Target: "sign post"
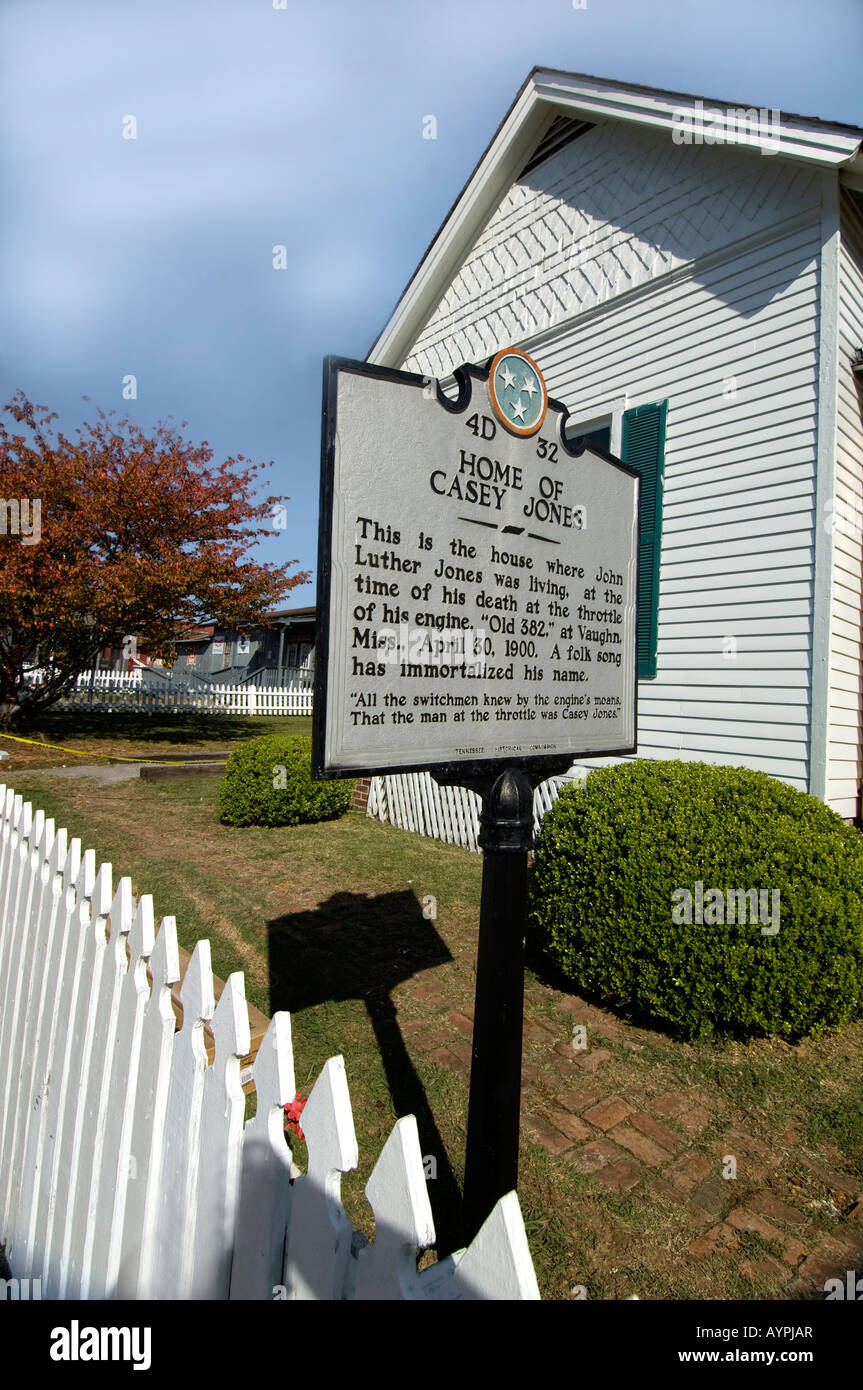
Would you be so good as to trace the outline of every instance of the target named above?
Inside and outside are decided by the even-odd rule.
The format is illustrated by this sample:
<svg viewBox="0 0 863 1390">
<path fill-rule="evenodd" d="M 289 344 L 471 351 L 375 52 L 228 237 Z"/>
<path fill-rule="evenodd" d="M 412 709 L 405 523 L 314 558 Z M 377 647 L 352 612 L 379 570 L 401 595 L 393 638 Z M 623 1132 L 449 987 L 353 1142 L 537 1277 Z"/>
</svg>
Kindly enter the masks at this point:
<svg viewBox="0 0 863 1390">
<path fill-rule="evenodd" d="M 469 786 L 482 796 L 480 844 L 484 859 L 465 1185 L 466 1216 L 473 1233 L 517 1178 L 527 857 L 533 838 L 533 790 L 540 781 L 566 772 L 576 758 L 633 753 L 636 745 L 636 611 L 639 478 L 635 472 L 597 448 L 571 449 L 565 437 L 566 407 L 549 398 L 541 371 L 527 354 L 511 347 L 483 367 L 468 364 L 454 373 L 459 395 L 451 398 L 427 378 L 335 357 L 325 361 L 318 585 L 319 629 L 314 708 L 313 768 L 316 778 L 429 771 L 438 782 Z"/>
<path fill-rule="evenodd" d="M 533 786 L 519 768 L 510 768 L 501 774 L 484 797 L 480 821 L 480 843 L 484 856 L 475 999 L 474 1026 L 464 1188 L 464 1220 L 471 1235 L 479 1229 L 500 1196 L 517 1186 L 524 976 L 523 943 L 527 893 L 527 855 L 533 839 Z"/>
</svg>

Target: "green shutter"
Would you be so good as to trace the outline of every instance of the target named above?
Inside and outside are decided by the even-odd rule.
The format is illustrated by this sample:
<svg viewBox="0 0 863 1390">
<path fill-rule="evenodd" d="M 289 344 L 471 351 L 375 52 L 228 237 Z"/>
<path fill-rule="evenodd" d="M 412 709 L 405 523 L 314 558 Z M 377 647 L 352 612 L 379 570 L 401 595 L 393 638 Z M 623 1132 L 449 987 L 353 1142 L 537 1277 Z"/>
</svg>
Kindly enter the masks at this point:
<svg viewBox="0 0 863 1390">
<path fill-rule="evenodd" d="M 637 651 L 639 679 L 656 677 L 656 663 L 662 515 L 663 474 L 667 401 L 646 405 L 623 412 L 622 460 L 637 471 L 641 478 L 640 546 L 637 590 L 638 612 Z"/>
</svg>

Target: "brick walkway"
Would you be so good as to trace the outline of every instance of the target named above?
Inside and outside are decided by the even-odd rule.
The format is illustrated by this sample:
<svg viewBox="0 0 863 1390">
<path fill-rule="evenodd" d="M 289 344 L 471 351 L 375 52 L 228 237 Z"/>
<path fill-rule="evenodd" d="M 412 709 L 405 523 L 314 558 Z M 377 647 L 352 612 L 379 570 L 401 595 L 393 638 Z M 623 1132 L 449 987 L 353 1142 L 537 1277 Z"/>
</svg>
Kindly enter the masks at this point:
<svg viewBox="0 0 863 1390">
<path fill-rule="evenodd" d="M 644 1052 L 652 1037 L 574 996 L 555 995 L 561 1018 L 559 1032 L 531 1017 L 531 996 L 526 996 L 522 1082 L 522 1130 L 548 1153 L 612 1193 L 657 1198 L 676 1206 L 691 1233 L 686 1256 L 695 1263 L 723 1251 L 739 1251 L 741 1275 L 774 1285 L 779 1295 L 792 1298 L 824 1297 L 824 1282 L 854 1269 L 863 1277 L 863 1180 L 833 1167 L 828 1153 L 806 1151 L 795 1126 L 770 1142 L 736 1123 L 715 1123 L 712 1097 L 692 1087 L 645 1097 L 635 1089 L 644 1082 L 637 1066 L 620 1066 L 621 1051 Z M 440 982 L 425 974 L 409 980 L 398 994 L 399 1022 L 410 1051 L 427 1056 L 467 1080 L 471 1061 L 472 1009 L 468 1003 L 445 998 Z M 812 1176 L 806 1192 L 798 1179 L 801 1165 Z M 583 1047 L 577 1051 L 570 1036 L 580 1024 Z"/>
</svg>

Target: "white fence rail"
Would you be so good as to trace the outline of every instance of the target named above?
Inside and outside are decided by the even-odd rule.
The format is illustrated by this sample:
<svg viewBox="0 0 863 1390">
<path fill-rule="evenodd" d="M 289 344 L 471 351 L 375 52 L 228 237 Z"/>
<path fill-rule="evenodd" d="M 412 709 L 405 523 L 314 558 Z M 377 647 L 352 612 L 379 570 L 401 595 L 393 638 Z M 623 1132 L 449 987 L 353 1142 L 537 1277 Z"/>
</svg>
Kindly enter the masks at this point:
<svg viewBox="0 0 863 1390">
<path fill-rule="evenodd" d="M 478 853 L 480 799 L 477 794 L 462 787 L 441 786 L 426 772 L 371 778 L 366 814 L 404 829 L 459 845 Z M 563 780 L 558 778 L 541 783 L 534 792 L 534 824 L 537 831 L 543 817 L 557 799 Z"/>
<path fill-rule="evenodd" d="M 515 1192 L 502 1198 L 470 1246 L 417 1274 L 416 1255 L 435 1240 L 416 1122 L 412 1116 L 397 1121 L 365 1188 L 375 1219 L 375 1243 L 354 1231 L 340 1201 L 340 1175 L 358 1165 L 358 1152 L 343 1060 L 335 1056 L 323 1068 L 301 1117 L 310 1159 L 305 1174 L 294 1167 L 283 1129 L 283 1107 L 296 1095 L 289 1014 L 275 1014 L 254 1065 L 258 1112 L 245 1126 L 239 1062 L 249 1049 L 249 1023 L 242 974 L 231 975 L 215 1009 L 209 943 L 199 940 L 182 982 L 183 1026 L 176 1034 L 170 991 L 180 976 L 175 920 L 166 916 L 156 932 L 150 896 L 134 902 L 128 877 L 113 886 L 111 868 L 10 789 L 0 786 L 0 1234 L 13 1279 L 41 1280 L 42 1298 L 369 1299 L 538 1299 L 539 1294 Z M 208 1066 L 203 1025 L 211 1020 L 215 1058 Z"/>
</svg>

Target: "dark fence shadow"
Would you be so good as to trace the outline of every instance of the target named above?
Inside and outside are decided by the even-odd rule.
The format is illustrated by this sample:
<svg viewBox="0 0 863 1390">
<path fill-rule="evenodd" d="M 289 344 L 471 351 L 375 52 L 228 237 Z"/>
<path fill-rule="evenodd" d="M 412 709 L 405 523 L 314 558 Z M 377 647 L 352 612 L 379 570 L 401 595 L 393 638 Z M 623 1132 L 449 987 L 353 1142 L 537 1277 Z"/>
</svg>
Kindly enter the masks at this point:
<svg viewBox="0 0 863 1390">
<path fill-rule="evenodd" d="M 270 1014 L 282 1009 L 294 1013 L 329 1000 L 363 999 L 376 1037 L 396 1116 L 415 1115 L 423 1155 L 434 1155 L 438 1173 L 429 1188 L 439 1254 L 449 1253 L 465 1244 L 460 1191 L 422 1084 L 405 1046 L 391 990 L 418 972 L 448 962 L 452 957 L 431 921 L 425 919 L 415 895 L 408 890 L 370 897 L 360 893 L 338 892 L 316 910 L 285 915 L 268 923 L 270 998 Z"/>
</svg>

